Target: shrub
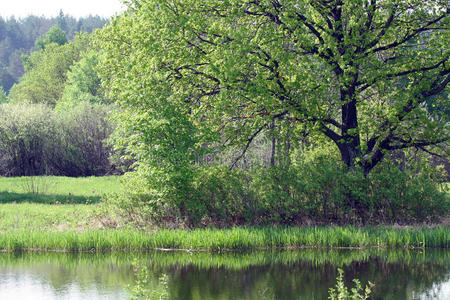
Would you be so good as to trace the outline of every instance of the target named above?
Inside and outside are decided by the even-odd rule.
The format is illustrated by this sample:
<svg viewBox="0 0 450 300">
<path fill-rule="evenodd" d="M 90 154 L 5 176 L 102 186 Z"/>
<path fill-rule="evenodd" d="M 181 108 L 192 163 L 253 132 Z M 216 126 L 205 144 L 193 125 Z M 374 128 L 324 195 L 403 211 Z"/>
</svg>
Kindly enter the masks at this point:
<svg viewBox="0 0 450 300">
<path fill-rule="evenodd" d="M 151 166 L 140 165 L 140 170 L 130 174 L 130 187 L 126 193 L 109 202 L 115 203 L 122 215 L 136 223 L 156 224 L 160 226 L 189 226 L 187 227 L 281 224 L 279 225 L 342 224 L 408 224 L 437 222 L 450 213 L 450 202 L 442 184 L 445 179 L 445 174 L 430 164 L 425 156 L 418 160 L 416 156 L 410 157 L 403 152 L 401 162 L 394 158 L 386 159 L 366 176 L 362 170 L 357 168 L 350 170 L 340 161 L 336 150 L 328 145 L 323 145 L 304 149 L 300 152 L 292 151 L 292 155 L 272 166 L 256 163 L 248 165 L 244 164 L 231 169 L 219 159 L 189 164 L 186 160 L 179 164 L 187 168 L 163 169 L 161 162 L 167 159 L 154 160 Z M 182 162 L 179 158 L 173 162 Z"/>
<path fill-rule="evenodd" d="M 54 139 L 55 133 L 55 127 L 52 121 L 52 111 L 46 106 L 41 104 L 31 105 L 21 104 L 17 105 L 9 104 L 1 104 L 0 109 L 0 170 L 3 175 L 12 176 L 35 175 L 45 174 L 49 168 L 47 156 L 49 143 Z"/>
<path fill-rule="evenodd" d="M 114 170 L 109 161 L 111 149 L 103 144 L 113 130 L 113 125 L 107 118 L 110 109 L 106 106 L 83 103 L 69 111 L 57 112 L 42 104 L 0 104 L 0 174 L 6 176 L 54 175 L 81 176 L 104 175 Z"/>
<path fill-rule="evenodd" d="M 366 177 L 361 170 L 350 170 L 333 160 L 319 157 L 312 161 L 298 162 L 289 166 L 276 166 L 269 168 L 258 167 L 250 170 L 230 169 L 222 166 L 198 167 L 192 180 L 189 197 L 182 204 L 151 189 L 152 183 L 142 178 L 130 184 L 134 192 L 119 196 L 115 201 L 120 204 L 124 216 L 131 216 L 134 222 L 150 223 L 171 227 L 181 225 L 191 227 L 216 226 L 280 224 L 291 225 L 316 224 L 409 224 L 423 222 L 437 222 L 442 217 L 448 215 L 450 208 L 447 194 L 441 191 L 439 172 L 432 168 L 422 168 L 420 172 L 403 172 L 393 162 L 386 161 Z"/>
<path fill-rule="evenodd" d="M 110 136 L 113 130 L 113 125 L 107 118 L 111 107 L 97 104 L 91 104 L 83 102 L 66 112 L 60 112 L 55 114 L 55 125 L 58 131 L 58 141 L 53 145 L 51 162 L 54 174 L 59 173 L 62 175 L 79 176 L 101 176 L 112 172 L 113 168 L 109 161 L 111 150 L 105 143 L 106 139 Z"/>
<path fill-rule="evenodd" d="M 339 274 L 336 280 L 337 280 L 335 288 L 329 288 L 329 299 L 334 300 L 343 300 L 352 299 L 356 300 L 358 299 L 362 300 L 369 299 L 371 293 L 374 286 L 374 284 L 369 281 L 368 285 L 363 289 L 361 283 L 357 278 L 353 280 L 355 287 L 349 292 L 348 288 L 345 284 L 343 278 L 344 280 L 344 273 L 342 269 L 338 269 Z"/>
<path fill-rule="evenodd" d="M 222 226 L 237 224 L 253 224 L 258 222 L 256 218 L 260 213 L 259 203 L 255 200 L 250 187 L 251 179 L 250 174 L 239 169 L 230 170 L 229 168 L 222 166 L 207 167 L 199 168 L 194 184 L 196 199 L 195 203 L 196 209 L 196 219 L 202 219 L 203 224 L 214 223 L 217 225 Z"/>
<path fill-rule="evenodd" d="M 366 208 L 369 216 L 373 219 L 377 219 L 381 222 L 388 222 L 407 223 L 436 221 L 441 217 L 449 213 L 450 205 L 447 193 L 443 192 L 441 186 L 445 176 L 439 169 L 422 165 L 421 170 L 407 170 L 403 171 L 396 165 L 389 161 L 387 161 L 378 168 L 369 174 L 369 178 L 368 195 L 371 206 Z"/>
</svg>

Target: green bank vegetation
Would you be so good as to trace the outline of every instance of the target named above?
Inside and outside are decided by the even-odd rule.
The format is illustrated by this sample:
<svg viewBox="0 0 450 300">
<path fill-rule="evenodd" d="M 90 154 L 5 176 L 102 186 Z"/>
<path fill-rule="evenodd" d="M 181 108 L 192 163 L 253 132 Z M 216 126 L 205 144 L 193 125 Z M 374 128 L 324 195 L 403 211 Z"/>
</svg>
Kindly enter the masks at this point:
<svg viewBox="0 0 450 300">
<path fill-rule="evenodd" d="M 140 230 L 135 228 L 136 223 L 130 223 L 130 219 L 110 212 L 108 202 L 101 202 L 96 198 L 114 191 L 120 195 L 121 188 L 121 177 L 102 177 L 74 178 L 49 176 L 49 177 L 0 178 L 0 188 L 9 192 L 0 192 L 2 203 L 0 209 L 0 249 L 6 251 L 37 250 L 84 251 L 168 249 L 201 250 L 206 251 L 237 250 L 310 247 L 401 248 L 429 248 L 433 247 L 448 248 L 450 244 L 450 233 L 447 227 L 435 227 L 431 228 L 409 227 L 398 228 L 386 227 L 331 227 L 321 226 L 299 227 L 238 227 L 226 229 L 217 229 L 171 230 L 148 226 Z M 34 181 L 40 187 L 46 186 L 45 193 L 32 194 L 27 192 L 26 185 Z M 15 203 L 6 203 L 14 198 L 3 197 L 6 195 L 17 197 Z"/>
<path fill-rule="evenodd" d="M 0 178 L 0 188 L 8 190 L 7 194 L 21 196 L 19 203 L 5 203 L 7 199 L 2 198 L 3 203 L 0 208 L 0 249 L 9 251 L 31 249 L 77 251 L 90 251 L 135 249 L 139 250 L 160 248 L 204 250 L 209 251 L 232 250 L 246 250 L 258 248 L 334 247 L 361 247 L 417 248 L 436 247 L 446 248 L 450 246 L 450 234 L 447 227 L 422 228 L 416 227 L 395 228 L 389 227 L 330 227 L 322 226 L 300 227 L 240 227 L 225 229 L 217 229 L 171 230 L 152 227 L 147 227 L 142 230 L 135 229 L 135 223 L 129 223 L 129 219 L 110 213 L 107 203 L 89 203 L 93 192 L 97 195 L 104 195 L 111 191 L 121 192 L 120 177 L 100 177 L 78 178 L 56 177 L 35 177 Z M 24 184 L 40 179 L 39 184 L 47 183 L 46 194 L 25 194 Z M 57 195 L 80 200 L 80 204 L 51 204 Z M 37 199 L 46 199 L 46 203 L 28 203 Z"/>
<path fill-rule="evenodd" d="M 415 228 L 403 229 L 381 228 L 329 227 L 316 227 L 282 228 L 275 227 L 273 228 L 236 228 L 216 230 L 212 229 L 182 230 L 161 230 L 153 232 L 145 232 L 137 230 L 90 230 L 83 232 L 71 230 L 59 231 L 19 230 L 12 230 L 4 232 L 0 235 L 0 249 L 6 251 L 29 250 L 97 251 L 108 250 L 180 249 L 191 250 L 219 251 L 224 250 L 240 250 L 278 248 L 316 247 L 348 247 L 361 248 L 374 247 L 405 248 L 450 247 L 450 236 L 447 228 L 440 227 L 432 228 Z"/>
</svg>

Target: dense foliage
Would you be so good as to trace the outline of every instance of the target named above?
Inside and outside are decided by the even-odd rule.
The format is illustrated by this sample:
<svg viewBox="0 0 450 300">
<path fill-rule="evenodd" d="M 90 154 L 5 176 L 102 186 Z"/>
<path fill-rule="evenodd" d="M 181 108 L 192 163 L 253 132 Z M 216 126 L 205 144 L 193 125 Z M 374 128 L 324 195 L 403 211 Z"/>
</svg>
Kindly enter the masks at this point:
<svg viewBox="0 0 450 300">
<path fill-rule="evenodd" d="M 47 33 L 36 41 L 36 46 L 37 46 L 39 50 L 43 50 L 46 46 L 52 43 L 55 43 L 61 46 L 62 45 L 66 44 L 68 41 L 66 36 L 66 32 L 61 29 L 58 25 L 53 25 L 55 26 L 51 27 Z"/>
<path fill-rule="evenodd" d="M 100 64 L 100 75 L 111 98 L 117 99 L 120 110 L 116 115 L 120 130 L 116 135 L 116 146 L 135 160 L 128 201 L 121 199 L 118 204 L 126 211 L 140 212 L 150 220 L 178 222 L 194 226 L 203 223 L 231 224 L 276 222 L 280 223 L 327 222 L 406 222 L 426 221 L 448 214 L 448 198 L 440 192 L 437 178 L 426 168 L 400 169 L 387 158 L 410 148 L 433 153 L 437 144 L 445 155 L 449 139 L 448 116 L 442 108 L 448 107 L 449 57 L 449 9 L 443 1 L 396 0 L 270 1 L 196 1 L 190 0 L 168 1 L 130 1 L 128 10 L 97 34 L 97 44 L 104 52 Z M 264 145 L 271 162 L 249 164 L 245 161 L 254 153 L 258 143 Z M 300 156 L 320 145 L 331 154 L 302 162 Z"/>
<path fill-rule="evenodd" d="M 0 84 L 0 104 L 3 103 L 9 102 L 8 101 L 8 97 L 5 91 L 4 91 L 2 86 Z"/>
<path fill-rule="evenodd" d="M 447 118 L 432 117 L 424 107 L 428 97 L 444 94 L 450 80 L 449 53 L 448 7 L 441 1 L 392 0 L 388 1 L 339 0 L 331 1 L 152 1 L 134 1 L 127 13 L 115 20 L 104 32 L 101 44 L 107 53 L 103 68 L 106 84 L 120 100 L 122 105 L 144 116 L 147 112 L 156 120 L 186 119 L 186 131 L 191 125 L 199 131 L 192 137 L 184 137 L 193 141 L 199 138 L 203 141 L 189 151 L 204 148 L 204 143 L 211 142 L 208 148 L 223 140 L 244 145 L 251 143 L 255 136 L 268 130 L 274 121 L 279 126 L 305 127 L 307 131 L 320 132 L 338 147 L 343 162 L 350 167 L 361 166 L 366 174 L 382 160 L 389 151 L 414 147 L 420 148 L 449 141 Z M 155 113 L 162 105 L 175 108 Z M 171 139 L 171 135 L 157 138 L 158 142 Z M 444 106 L 448 106 L 448 98 L 442 98 Z M 172 124 L 182 131 L 181 124 Z M 295 140 L 295 135 L 291 134 L 290 139 Z"/>
<path fill-rule="evenodd" d="M 82 176 L 101 175 L 107 174 L 116 170 L 110 161 L 111 147 L 106 145 L 106 141 L 113 130 L 113 123 L 107 120 L 112 107 L 107 105 L 110 101 L 105 100 L 96 69 L 99 53 L 91 49 L 89 33 L 69 33 L 72 40 L 68 40 L 68 35 L 62 28 L 68 28 L 65 17 L 61 14 L 57 23 L 44 35 L 36 41 L 37 50 L 28 55 L 22 55 L 25 73 L 13 87 L 8 96 L 1 88 L 0 103 L 7 103 L 0 106 L 0 174 L 8 176 L 39 175 L 45 174 L 50 175 Z"/>
<path fill-rule="evenodd" d="M 102 104 L 111 104 L 112 100 L 106 99 L 104 91 L 101 87 L 99 78 L 96 69 L 98 62 L 99 53 L 93 50 L 89 50 L 82 54 L 80 60 L 75 63 L 67 74 L 67 79 L 61 99 L 57 102 L 57 109 L 69 109 L 81 102 L 86 102 Z"/>
<path fill-rule="evenodd" d="M 450 211 L 448 195 L 444 192 L 447 188 L 443 182 L 443 174 L 423 162 L 420 173 L 415 169 L 402 170 L 399 166 L 391 162 L 384 162 L 365 178 L 362 171 L 348 171 L 344 165 L 323 155 L 312 160 L 300 161 L 288 167 L 255 168 L 251 170 L 229 169 L 221 166 L 198 169 L 194 174 L 189 190 L 183 189 L 173 191 L 164 198 L 147 186 L 157 189 L 154 185 L 141 177 L 133 177 L 129 180 L 126 194 L 121 193 L 109 199 L 109 203 L 116 207 L 122 216 L 140 227 L 150 224 L 162 226 L 184 226 L 195 227 L 212 226 L 226 227 L 232 225 L 263 225 L 278 224 L 289 225 L 336 224 L 405 224 L 431 222 L 437 222 Z"/>
<path fill-rule="evenodd" d="M 81 58 L 82 53 L 89 48 L 89 35 L 85 33 L 76 34 L 74 41 L 64 44 L 53 43 L 47 44 L 42 50 L 33 52 L 30 56 L 24 58 L 24 63 L 26 72 L 20 80 L 18 84 L 14 85 L 9 94 L 12 101 L 16 103 L 22 102 L 39 103 L 44 103 L 53 106 L 62 98 L 70 67 Z"/>
</svg>

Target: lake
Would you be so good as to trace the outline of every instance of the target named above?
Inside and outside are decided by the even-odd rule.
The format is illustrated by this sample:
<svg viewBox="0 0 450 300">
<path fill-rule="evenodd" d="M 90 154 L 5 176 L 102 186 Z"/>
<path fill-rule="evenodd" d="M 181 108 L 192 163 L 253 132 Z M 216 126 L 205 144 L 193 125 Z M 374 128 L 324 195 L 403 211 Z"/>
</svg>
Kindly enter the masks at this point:
<svg viewBox="0 0 450 300">
<path fill-rule="evenodd" d="M 259 299 L 328 299 L 328 289 L 335 284 L 338 273 L 337 268 L 342 268 L 345 273 L 346 286 L 352 286 L 352 279 L 357 278 L 366 286 L 368 279 L 375 284 L 372 299 L 450 299 L 450 250 L 442 249 L 409 250 L 333 250 L 302 249 L 298 250 L 209 253 L 194 253 L 178 251 L 157 251 L 133 253 L 89 253 L 73 254 L 49 252 L 45 253 L 0 253 L 0 300 L 47 299 L 129 299 L 131 290 L 141 278 L 150 290 L 156 291 L 163 290 L 165 285 L 171 299 Z M 146 279 L 138 274 L 146 269 L 148 273 Z"/>
</svg>

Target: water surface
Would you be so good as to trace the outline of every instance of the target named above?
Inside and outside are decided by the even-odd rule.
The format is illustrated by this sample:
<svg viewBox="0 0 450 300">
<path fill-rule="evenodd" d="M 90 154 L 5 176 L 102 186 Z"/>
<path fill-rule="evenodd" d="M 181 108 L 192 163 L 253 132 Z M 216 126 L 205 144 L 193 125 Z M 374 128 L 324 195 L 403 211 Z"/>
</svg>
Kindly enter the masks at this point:
<svg viewBox="0 0 450 300">
<path fill-rule="evenodd" d="M 208 253 L 171 252 L 80 254 L 54 253 L 0 253 L 0 299 L 129 299 L 131 289 L 137 280 L 134 263 L 148 270 L 148 288 L 152 290 L 161 289 L 161 275 L 166 274 L 168 290 L 171 299 L 259 299 L 328 299 L 328 289 L 334 285 L 338 267 L 345 271 L 345 278 L 347 285 L 352 285 L 351 279 L 358 278 L 365 285 L 369 280 L 375 284 L 373 299 L 450 299 L 450 250 L 440 249 L 428 249 L 424 251 L 410 250 L 323 250 L 304 249 L 288 251 L 276 251 Z"/>
</svg>

